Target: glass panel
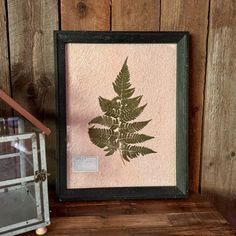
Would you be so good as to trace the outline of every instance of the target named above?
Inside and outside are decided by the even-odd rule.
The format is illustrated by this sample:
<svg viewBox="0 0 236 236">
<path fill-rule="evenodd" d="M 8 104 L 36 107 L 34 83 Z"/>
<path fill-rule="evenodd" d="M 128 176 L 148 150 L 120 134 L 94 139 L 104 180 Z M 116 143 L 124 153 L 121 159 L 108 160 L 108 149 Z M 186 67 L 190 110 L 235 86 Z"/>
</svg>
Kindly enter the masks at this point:
<svg viewBox="0 0 236 236">
<path fill-rule="evenodd" d="M 41 202 L 37 197 L 39 194 L 37 187 L 39 187 L 39 184 L 32 181 L 32 182 L 23 183 L 15 185 L 0 187 L 0 233 L 5 230 L 2 227 L 10 226 L 16 224 L 22 224 L 22 226 L 27 225 L 38 222 L 42 220 L 41 209 Z"/>
<path fill-rule="evenodd" d="M 12 117 L 8 118 L 0 118 L 0 135 L 8 135 L 19 134 L 24 133 L 24 120 L 18 117 Z"/>
<path fill-rule="evenodd" d="M 0 142 L 0 182 L 3 181 L 20 178 L 34 175 L 33 161 L 32 148 L 32 140 L 30 139 L 21 139 L 21 136 L 18 136 L 18 138 L 7 142 Z"/>
</svg>

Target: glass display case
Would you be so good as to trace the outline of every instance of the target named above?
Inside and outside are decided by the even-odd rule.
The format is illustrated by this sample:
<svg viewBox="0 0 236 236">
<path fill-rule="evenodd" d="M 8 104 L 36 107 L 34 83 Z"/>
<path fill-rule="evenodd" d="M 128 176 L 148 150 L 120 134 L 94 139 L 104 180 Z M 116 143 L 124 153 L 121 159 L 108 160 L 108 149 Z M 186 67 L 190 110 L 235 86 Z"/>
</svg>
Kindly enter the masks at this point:
<svg viewBox="0 0 236 236">
<path fill-rule="evenodd" d="M 14 118 L 0 119 L 0 235 L 15 235 L 32 230 L 44 227 L 50 224 L 48 200 L 47 173 L 45 143 L 45 138 L 43 133 L 39 132 L 25 132 L 24 125 L 24 121 L 20 118 Z"/>
</svg>

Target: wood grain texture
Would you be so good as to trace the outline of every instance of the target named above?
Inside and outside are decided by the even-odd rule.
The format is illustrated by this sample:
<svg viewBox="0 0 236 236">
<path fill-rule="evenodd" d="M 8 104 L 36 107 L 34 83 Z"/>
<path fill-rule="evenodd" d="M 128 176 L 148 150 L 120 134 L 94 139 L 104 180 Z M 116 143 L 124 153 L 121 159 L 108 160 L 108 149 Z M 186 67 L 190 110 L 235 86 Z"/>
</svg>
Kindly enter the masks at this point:
<svg viewBox="0 0 236 236">
<path fill-rule="evenodd" d="M 208 197 L 231 223 L 236 227 L 236 207 L 235 203 L 236 197 L 236 161 L 235 157 L 236 147 L 236 95 L 235 97 L 236 83 L 235 75 L 236 67 L 236 46 L 234 42 L 236 41 L 236 1 L 227 0 L 225 1 L 211 1 L 209 34 L 208 47 L 208 56 L 205 95 L 204 124 L 203 149 L 202 162 L 202 177 L 201 179 L 202 193 Z"/>
<path fill-rule="evenodd" d="M 212 208 L 212 204 L 197 195 L 192 195 L 190 199 L 167 200 L 140 200 L 136 201 L 132 200 L 128 200 L 118 201 L 120 200 L 112 201 L 104 201 L 82 202 L 67 202 L 59 203 L 54 200 L 55 196 L 50 193 L 50 200 L 51 217 L 68 217 L 75 216 L 104 215 L 108 216 L 113 215 L 146 214 L 174 213 L 185 212 L 212 212 L 216 210 Z"/>
<path fill-rule="evenodd" d="M 207 26 L 208 26 L 208 10 L 209 0 L 165 0 L 161 2 L 161 25 L 160 27 L 161 31 L 189 31 L 191 36 L 190 49 L 190 63 L 189 86 L 189 181 L 189 186 L 191 191 L 198 192 L 199 188 L 200 164 L 201 146 L 202 124 L 203 106 L 204 92 L 205 74 L 206 52 Z"/>
<path fill-rule="evenodd" d="M 236 231 L 234 231 L 226 221 L 212 206 L 209 202 L 197 195 L 193 195 L 189 199 L 181 200 L 144 200 L 112 201 L 90 202 L 82 202 L 58 203 L 51 197 L 50 203 L 52 215 L 52 224 L 48 228 L 49 230 L 47 235 L 59 235 L 64 236 L 68 235 L 85 236 L 102 236 L 106 235 L 121 236 L 127 236 L 142 235 L 142 236 L 167 235 L 235 235 Z M 26 236 L 33 235 L 33 232 L 23 234 Z"/>
<path fill-rule="evenodd" d="M 7 31 L 7 27 L 6 20 L 7 22 L 6 15 L 6 9 L 5 2 L 4 0 L 0 0 L 0 49 L 0 88 L 10 95 L 10 87 L 9 68 L 9 61 L 8 48 Z M 2 117 L 7 116 L 11 114 L 11 110 L 4 102 L 0 101 L 0 117 Z"/>
<path fill-rule="evenodd" d="M 53 132 L 53 134 L 47 138 L 47 157 L 49 170 L 52 174 L 50 181 L 55 182 L 55 120 L 54 77 L 54 64 L 53 41 L 53 30 L 58 29 L 58 0 L 8 0 L 9 32 L 10 49 L 11 65 L 11 69 L 13 89 L 13 98 L 40 120 L 44 122 Z"/>
<path fill-rule="evenodd" d="M 160 6 L 160 0 L 112 0 L 112 30 L 115 31 L 159 31 Z"/>
<path fill-rule="evenodd" d="M 61 0 L 61 28 L 64 30 L 85 30 L 106 31 L 110 30 L 110 0 L 101 0 L 97 1 L 91 0 Z"/>
</svg>

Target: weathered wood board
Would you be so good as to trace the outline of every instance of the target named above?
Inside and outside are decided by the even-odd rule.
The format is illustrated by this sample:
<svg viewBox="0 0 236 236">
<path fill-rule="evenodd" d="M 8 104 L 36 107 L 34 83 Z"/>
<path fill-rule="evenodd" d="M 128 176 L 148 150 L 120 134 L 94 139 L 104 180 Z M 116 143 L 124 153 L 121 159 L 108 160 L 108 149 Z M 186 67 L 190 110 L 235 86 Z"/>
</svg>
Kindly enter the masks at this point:
<svg viewBox="0 0 236 236">
<path fill-rule="evenodd" d="M 9 67 L 9 62 L 8 47 L 7 28 L 7 20 L 5 2 L 4 0 L 0 0 L 0 50 L 0 88 L 10 95 L 11 93 L 10 89 L 11 85 L 10 86 Z M 0 117 L 11 115 L 11 110 L 4 102 L 0 101 Z"/>
<path fill-rule="evenodd" d="M 64 30 L 89 30 L 102 31 L 106 31 L 110 29 L 110 0 L 101 0 L 97 1 L 91 0 L 80 0 L 82 1 L 74 0 L 61 0 L 61 28 Z"/>
<path fill-rule="evenodd" d="M 14 99 L 30 112 L 46 124 L 53 132 L 46 140 L 47 152 L 48 168 L 52 175 L 49 181 L 54 183 L 55 179 L 56 160 L 55 153 L 55 104 L 54 69 L 53 36 L 53 30 L 58 29 L 58 0 L 44 0 L 40 1 L 36 0 L 8 0 L 8 7 L 9 36 L 11 72 L 12 80 L 12 94 Z"/>
<path fill-rule="evenodd" d="M 112 31 L 159 31 L 160 9 L 160 0 L 128 0 L 130 1 L 124 0 L 113 0 L 112 3 L 112 28 L 111 26 Z"/>
<path fill-rule="evenodd" d="M 189 93 L 189 182 L 190 190 L 198 193 L 200 178 L 200 163 L 201 147 L 202 125 L 204 90 L 205 76 L 206 54 L 206 44 L 208 20 L 208 10 L 209 0 L 165 0 L 161 2 L 161 16 L 160 31 L 189 31 L 191 36 L 190 39 L 190 48 Z"/>
<path fill-rule="evenodd" d="M 236 79 L 235 75 L 236 67 L 236 1 L 226 0 L 224 1 L 211 1 L 210 16 L 208 47 L 208 56 L 205 92 L 204 122 L 203 139 L 201 184 L 202 194 L 207 196 L 231 223 L 236 225 L 236 208 L 235 204 L 236 194 L 236 161 L 235 157 L 236 147 L 236 97 L 235 93 L 236 87 Z"/>
<path fill-rule="evenodd" d="M 50 204 L 52 212 L 52 224 L 48 227 L 48 231 L 47 235 L 58 235 L 65 236 L 69 235 L 82 236 L 103 236 L 107 235 L 118 236 L 132 236 L 136 235 L 145 236 L 154 236 L 159 235 L 163 236 L 176 235 L 207 235 L 218 236 L 223 235 L 232 236 L 236 233 L 221 215 L 213 208 L 211 204 L 203 199 L 198 195 L 193 195 L 189 199 L 179 200 L 153 200 L 145 201 L 141 200 L 131 201 L 108 201 L 104 202 L 60 203 L 55 202 L 52 198 Z M 34 235 L 34 232 L 23 234 L 26 236 Z"/>
</svg>

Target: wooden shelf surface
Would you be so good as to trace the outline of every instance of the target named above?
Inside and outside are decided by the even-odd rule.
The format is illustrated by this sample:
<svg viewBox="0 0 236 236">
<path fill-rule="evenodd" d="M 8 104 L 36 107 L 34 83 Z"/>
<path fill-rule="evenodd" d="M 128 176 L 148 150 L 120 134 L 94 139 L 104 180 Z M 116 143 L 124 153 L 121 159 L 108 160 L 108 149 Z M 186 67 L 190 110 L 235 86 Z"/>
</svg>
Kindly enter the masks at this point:
<svg viewBox="0 0 236 236">
<path fill-rule="evenodd" d="M 50 194 L 51 224 L 48 228 L 48 233 L 45 235 L 60 236 L 74 235 L 77 236 L 132 236 L 136 235 L 140 236 L 169 235 L 236 235 L 236 231 L 229 224 L 211 204 L 199 195 L 192 195 L 187 199 L 163 200 L 133 200 L 111 201 L 87 202 L 72 202 L 60 203 L 56 201 L 54 195 Z M 34 232 L 23 234 L 26 236 L 35 235 Z"/>
</svg>

